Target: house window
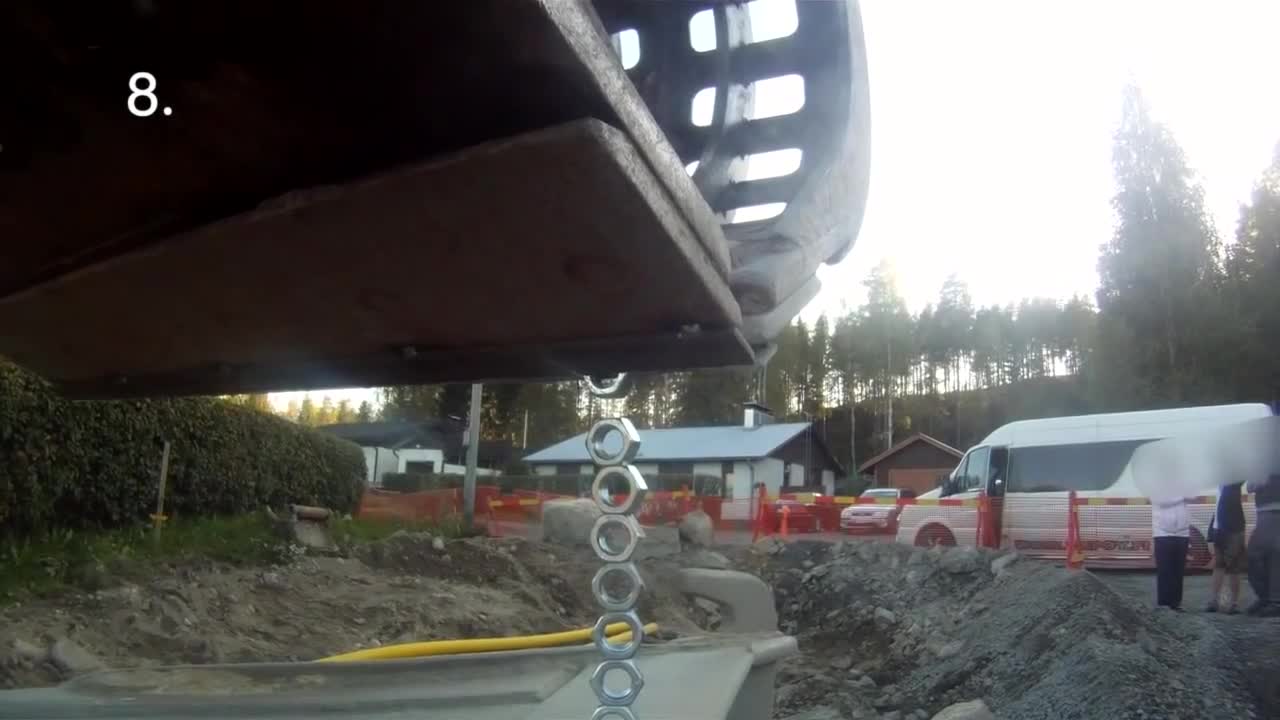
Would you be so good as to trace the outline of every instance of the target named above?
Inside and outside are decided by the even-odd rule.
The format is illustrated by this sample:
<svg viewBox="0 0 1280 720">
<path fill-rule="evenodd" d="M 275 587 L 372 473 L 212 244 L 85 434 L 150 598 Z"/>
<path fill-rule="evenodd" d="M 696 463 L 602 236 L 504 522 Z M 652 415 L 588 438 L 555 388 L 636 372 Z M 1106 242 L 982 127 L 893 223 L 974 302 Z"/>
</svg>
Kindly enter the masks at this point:
<svg viewBox="0 0 1280 720">
<path fill-rule="evenodd" d="M 721 466 L 721 478 L 726 478 L 734 473 L 735 469 L 735 464 L 731 461 L 722 461 Z"/>
<path fill-rule="evenodd" d="M 694 470 L 693 462 L 670 462 L 668 463 L 657 463 L 657 471 L 659 475 L 692 475 Z"/>
<path fill-rule="evenodd" d="M 555 467 L 555 475 L 579 475 L 579 464 L 557 464 Z"/>
<path fill-rule="evenodd" d="M 433 461 L 406 461 L 405 466 L 405 474 L 420 474 L 424 475 L 433 473 L 435 468 Z"/>
</svg>

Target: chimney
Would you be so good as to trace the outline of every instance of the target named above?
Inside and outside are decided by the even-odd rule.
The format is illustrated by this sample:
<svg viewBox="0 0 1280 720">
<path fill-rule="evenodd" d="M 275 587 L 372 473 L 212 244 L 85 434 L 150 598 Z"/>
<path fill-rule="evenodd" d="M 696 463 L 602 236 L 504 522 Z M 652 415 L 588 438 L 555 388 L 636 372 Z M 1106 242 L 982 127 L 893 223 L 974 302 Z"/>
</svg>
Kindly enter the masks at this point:
<svg viewBox="0 0 1280 720">
<path fill-rule="evenodd" d="M 762 404 L 755 402 L 744 403 L 744 428 L 751 429 L 772 423 L 773 417 L 771 411 Z"/>
</svg>

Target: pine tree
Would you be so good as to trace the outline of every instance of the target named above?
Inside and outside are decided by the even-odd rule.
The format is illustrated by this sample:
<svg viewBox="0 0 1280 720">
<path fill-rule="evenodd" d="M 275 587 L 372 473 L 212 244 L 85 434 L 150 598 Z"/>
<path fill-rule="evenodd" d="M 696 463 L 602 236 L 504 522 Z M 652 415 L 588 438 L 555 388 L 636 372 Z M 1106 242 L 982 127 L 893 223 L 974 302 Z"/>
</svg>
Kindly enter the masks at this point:
<svg viewBox="0 0 1280 720">
<path fill-rule="evenodd" d="M 1134 374 L 1151 378 L 1155 395 L 1148 402 L 1190 402 L 1198 366 L 1208 348 L 1202 340 L 1222 318 L 1210 316 L 1219 284 L 1218 239 L 1204 209 L 1204 195 L 1181 149 L 1166 128 L 1152 118 L 1148 105 L 1135 87 L 1125 92 L 1121 126 L 1116 134 L 1113 161 L 1118 188 L 1113 204 L 1118 220 L 1113 239 L 1103 247 L 1099 263 L 1098 308 L 1108 321 L 1124 326 L 1116 331 L 1133 336 L 1134 344 L 1122 355 L 1110 359 L 1131 365 Z"/>
</svg>

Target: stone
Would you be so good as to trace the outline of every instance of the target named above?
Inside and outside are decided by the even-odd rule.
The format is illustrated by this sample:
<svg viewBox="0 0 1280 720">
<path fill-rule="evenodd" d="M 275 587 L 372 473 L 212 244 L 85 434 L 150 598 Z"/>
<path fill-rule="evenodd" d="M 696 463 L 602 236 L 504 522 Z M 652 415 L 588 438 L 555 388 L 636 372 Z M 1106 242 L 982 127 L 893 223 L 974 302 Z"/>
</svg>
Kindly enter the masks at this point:
<svg viewBox="0 0 1280 720">
<path fill-rule="evenodd" d="M 872 690 L 876 689 L 877 685 L 874 679 L 871 676 L 863 674 L 854 685 L 863 690 Z"/>
<path fill-rule="evenodd" d="M 961 652 L 964 646 L 964 642 L 960 640 L 956 640 L 943 645 L 936 650 L 937 657 L 941 659 L 945 659 L 953 657 Z"/>
<path fill-rule="evenodd" d="M 817 706 L 803 711 L 797 714 L 787 716 L 785 720 L 844 720 L 844 715 L 836 708 L 829 706 Z"/>
<path fill-rule="evenodd" d="M 876 560 L 877 556 L 877 550 L 876 543 L 870 542 L 863 542 L 858 544 L 857 552 L 858 556 L 864 561 L 869 562 Z"/>
<path fill-rule="evenodd" d="M 880 720 L 901 720 L 902 716 L 901 712 L 894 710 L 881 715 Z"/>
<path fill-rule="evenodd" d="M 443 537 L 436 536 L 431 538 L 431 545 L 433 549 L 438 552 L 444 551 L 445 547 L 445 543 Z"/>
<path fill-rule="evenodd" d="M 23 664 L 30 664 L 32 665 L 41 663 L 48 659 L 48 654 L 46 650 L 36 645 L 20 639 L 14 639 L 10 646 L 7 660 Z"/>
<path fill-rule="evenodd" d="M 67 675 L 77 675 L 102 669 L 103 665 L 99 659 L 77 644 L 67 638 L 60 638 L 52 644 L 48 653 L 48 657 L 52 664 Z"/>
<path fill-rule="evenodd" d="M 775 536 L 765 536 L 756 541 L 752 546 L 759 552 L 772 555 L 780 553 L 785 549 L 786 544 Z"/>
<path fill-rule="evenodd" d="M 704 511 L 696 510 L 687 514 L 681 520 L 678 527 L 678 536 L 681 544 L 696 547 L 707 547 L 712 544 L 714 531 L 712 519 Z"/>
<path fill-rule="evenodd" d="M 71 578 L 74 583 L 81 588 L 88 591 L 97 591 L 106 588 L 110 583 L 111 579 L 106 567 L 100 562 L 95 560 L 86 562 L 76 567 L 71 573 Z"/>
<path fill-rule="evenodd" d="M 979 551 L 972 547 L 960 547 L 951 549 L 940 557 L 940 566 L 946 572 L 952 574 L 969 574 L 977 571 L 983 566 L 983 560 Z"/>
<path fill-rule="evenodd" d="M 1003 574 L 1009 567 L 1021 558 L 1017 553 L 1009 553 L 999 557 L 991 562 L 991 570 L 992 574 L 999 576 Z"/>
<path fill-rule="evenodd" d="M 874 615 L 877 620 L 891 624 L 896 623 L 897 619 L 896 614 L 892 611 L 882 607 L 877 607 L 874 612 Z"/>
<path fill-rule="evenodd" d="M 127 584 L 120 587 L 107 590 L 100 591 L 95 595 L 100 600 L 119 603 L 131 607 L 139 608 L 143 605 L 143 600 L 141 592 L 138 586 L 131 584 Z"/>
<path fill-rule="evenodd" d="M 542 507 L 542 539 L 547 542 L 570 546 L 588 546 L 591 528 L 602 512 L 593 500 L 584 498 L 546 500 Z"/>
<path fill-rule="evenodd" d="M 680 541 L 678 529 L 674 527 L 660 526 L 643 527 L 644 536 L 639 540 L 635 554 L 633 558 L 638 561 L 654 558 L 674 557 L 680 554 Z M 588 537 L 584 534 L 584 544 Z"/>
<path fill-rule="evenodd" d="M 842 670 L 849 670 L 853 664 L 853 659 L 848 656 L 837 656 L 831 660 L 829 664 L 833 669 Z"/>
<path fill-rule="evenodd" d="M 994 715 L 983 700 L 979 699 L 971 701 L 953 704 L 933 716 L 932 720 L 996 720 Z"/>
<path fill-rule="evenodd" d="M 287 589 L 287 584 L 279 573 L 271 571 L 267 571 L 262 573 L 259 577 L 258 584 L 261 587 L 277 590 L 283 590 Z"/>
<path fill-rule="evenodd" d="M 730 561 L 722 554 L 714 551 L 699 548 L 684 552 L 680 559 L 682 564 L 688 567 L 715 569 L 730 569 L 731 565 Z"/>
</svg>

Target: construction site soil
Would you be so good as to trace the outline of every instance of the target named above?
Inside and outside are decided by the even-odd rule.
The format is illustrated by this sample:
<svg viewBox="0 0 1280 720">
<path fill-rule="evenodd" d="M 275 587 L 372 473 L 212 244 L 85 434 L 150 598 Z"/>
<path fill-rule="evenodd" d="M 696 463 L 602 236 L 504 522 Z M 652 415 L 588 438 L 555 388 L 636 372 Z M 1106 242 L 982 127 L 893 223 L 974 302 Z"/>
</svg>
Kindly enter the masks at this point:
<svg viewBox="0 0 1280 720">
<path fill-rule="evenodd" d="M 767 541 L 750 546 L 671 553 L 639 562 L 647 585 L 638 610 L 670 635 L 715 628 L 716 607 L 676 594 L 671 576 L 681 565 L 727 565 L 759 575 L 773 586 L 782 630 L 798 637 L 801 653 L 780 667 L 775 717 L 802 720 L 931 718 L 954 704 L 981 699 L 997 717 L 1015 719 L 1280 718 L 1275 678 L 1280 676 L 1280 621 L 1204 616 L 1158 611 L 1113 590 L 1089 572 L 1071 572 L 996 552 L 971 549 L 921 549 L 885 543 Z M 100 589 L 35 598 L 0 608 L 0 688 L 49 685 L 102 666 L 129 667 L 192 663 L 309 660 L 356 649 L 408 641 L 529 634 L 589 626 L 598 614 L 589 585 L 598 563 L 587 550 L 516 539 L 442 540 L 423 533 L 400 533 L 337 556 L 305 556 L 279 566 L 255 569 L 189 562 L 143 576 L 119 568 Z M 979 704 L 973 714 L 950 713 L 949 717 L 989 717 Z"/>
</svg>

